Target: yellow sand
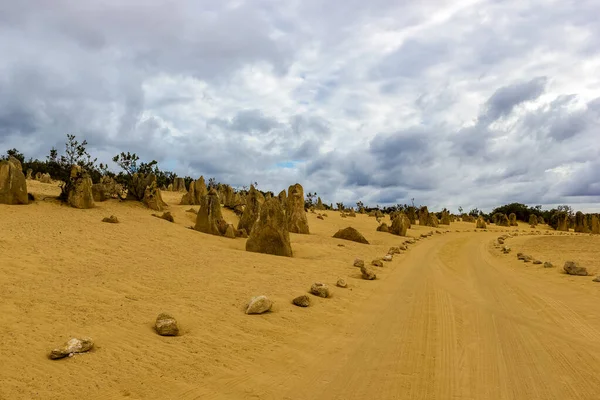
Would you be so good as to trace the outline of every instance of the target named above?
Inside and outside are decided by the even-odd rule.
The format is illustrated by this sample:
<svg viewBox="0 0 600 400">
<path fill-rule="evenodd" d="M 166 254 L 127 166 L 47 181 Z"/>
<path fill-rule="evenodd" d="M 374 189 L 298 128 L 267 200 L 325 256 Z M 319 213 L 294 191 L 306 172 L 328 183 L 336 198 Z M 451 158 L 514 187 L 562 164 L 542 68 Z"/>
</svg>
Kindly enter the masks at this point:
<svg viewBox="0 0 600 400">
<path fill-rule="evenodd" d="M 244 252 L 245 240 L 219 238 L 190 230 L 195 215 L 184 212 L 191 206 L 177 206 L 182 193 L 162 193 L 177 222 L 173 224 L 151 216 L 152 212 L 139 204 L 110 200 L 90 210 L 76 210 L 41 197 L 59 193 L 56 185 L 28 181 L 29 189 L 40 200 L 29 206 L 0 206 L 0 399 L 509 399 L 600 399 L 600 315 L 597 311 L 600 283 L 592 283 L 592 277 L 572 277 L 560 273 L 565 258 L 572 258 L 598 272 L 599 236 L 521 236 L 507 240 L 514 253 L 503 256 L 493 244 L 502 228 L 490 227 L 488 232 L 474 232 L 475 224 L 457 223 L 437 229 L 415 226 L 408 232 L 412 237 L 431 230 L 451 231 L 419 242 L 377 271 L 377 281 L 364 281 L 352 263 L 357 256 L 367 261 L 385 254 L 403 238 L 375 231 L 377 221 L 364 215 L 346 219 L 331 211 L 323 222 L 308 213 L 311 235 L 291 235 L 294 259 Z M 74 336 L 92 336 L 97 346 L 92 352 L 57 361 L 47 360 L 48 350 Z M 312 306 L 303 310 L 291 304 L 292 298 L 305 293 L 316 280 L 330 285 L 334 297 L 327 300 L 311 296 Z M 159 337 L 153 330 L 154 319 L 161 312 L 171 312 L 180 322 L 181 337 Z M 275 301 L 272 314 L 249 316 L 242 311 L 250 297 L 263 294 Z M 337 229 L 352 225 L 373 244 L 363 245 L 331 238 Z M 516 261 L 517 250 L 559 265 L 550 270 Z M 104 224 L 101 219 L 114 213 L 122 223 Z M 348 290 L 334 287 L 338 276 L 349 282 Z M 237 216 L 225 210 L 226 219 L 237 224 Z M 518 229 L 531 232 L 524 224 Z"/>
</svg>

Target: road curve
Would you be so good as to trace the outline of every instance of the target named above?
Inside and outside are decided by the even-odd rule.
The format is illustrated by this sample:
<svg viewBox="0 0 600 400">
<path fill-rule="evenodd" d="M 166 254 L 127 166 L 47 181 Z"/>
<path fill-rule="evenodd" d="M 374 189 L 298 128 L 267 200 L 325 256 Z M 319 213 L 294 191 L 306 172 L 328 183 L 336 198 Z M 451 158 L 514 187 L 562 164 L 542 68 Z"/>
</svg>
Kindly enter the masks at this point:
<svg viewBox="0 0 600 400">
<path fill-rule="evenodd" d="M 578 292 L 577 288 L 564 283 L 539 279 L 508 267 L 506 262 L 490 253 L 490 243 L 495 236 L 491 234 L 453 233 L 428 239 L 413 247 L 386 280 L 373 282 L 382 286 L 377 300 L 365 306 L 366 310 L 336 334 L 321 340 L 317 362 L 293 372 L 285 382 L 274 382 L 260 398 L 295 399 L 426 399 L 430 400 L 487 399 L 600 399 L 600 381 L 596 374 L 600 369 L 600 319 L 597 312 L 597 298 Z"/>
</svg>

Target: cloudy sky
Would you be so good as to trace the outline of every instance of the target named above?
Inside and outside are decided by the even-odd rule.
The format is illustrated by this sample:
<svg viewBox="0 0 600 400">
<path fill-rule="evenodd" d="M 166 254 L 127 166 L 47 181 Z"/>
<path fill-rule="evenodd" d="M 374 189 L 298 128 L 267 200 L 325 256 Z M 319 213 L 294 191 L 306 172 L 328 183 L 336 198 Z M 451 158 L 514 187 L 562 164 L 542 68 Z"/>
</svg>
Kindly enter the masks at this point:
<svg viewBox="0 0 600 400">
<path fill-rule="evenodd" d="M 67 132 L 89 141 L 89 151 L 105 162 L 120 151 L 131 151 L 181 175 L 213 177 L 238 187 L 257 180 L 260 189 L 278 191 L 297 181 L 329 202 L 393 204 L 411 201 L 435 208 L 479 207 L 486 210 L 508 202 L 550 205 L 568 203 L 582 210 L 600 210 L 600 24 L 599 0 L 426 0 L 422 2 L 399 0 L 241 0 L 236 1 L 180 0 L 0 0 L 0 152 L 15 146 L 29 157 L 44 157 L 53 145 L 62 150 Z"/>
</svg>

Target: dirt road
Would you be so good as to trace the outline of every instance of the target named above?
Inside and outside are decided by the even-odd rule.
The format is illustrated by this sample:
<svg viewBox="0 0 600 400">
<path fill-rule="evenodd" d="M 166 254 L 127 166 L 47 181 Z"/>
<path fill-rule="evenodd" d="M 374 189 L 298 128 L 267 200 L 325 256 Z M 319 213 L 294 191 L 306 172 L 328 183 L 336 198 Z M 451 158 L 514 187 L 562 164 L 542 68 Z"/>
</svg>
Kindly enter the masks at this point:
<svg viewBox="0 0 600 400">
<path fill-rule="evenodd" d="M 195 221 L 187 206 L 176 205 L 182 194 L 170 191 L 164 195 L 177 222 L 172 224 L 153 217 L 140 204 L 109 201 L 84 212 L 42 200 L 27 207 L 0 206 L 0 314 L 4 317 L 0 329 L 0 399 L 38 400 L 101 399 L 420 399 L 454 400 L 463 399 L 600 399 L 600 313 L 598 309 L 600 286 L 588 277 L 573 277 L 540 266 L 518 262 L 514 254 L 502 255 L 491 245 L 503 228 L 489 226 L 490 233 L 474 232 L 472 223 L 456 222 L 449 227 L 453 232 L 424 239 L 377 270 L 378 280 L 365 282 L 352 264 L 356 256 L 367 261 L 380 257 L 403 238 L 376 231 L 377 221 L 363 214 L 349 220 L 333 213 L 322 221 L 310 212 L 311 235 L 292 235 L 293 259 L 246 252 L 244 241 L 205 235 L 186 228 Z M 597 258 L 600 236 L 525 236 L 530 227 L 519 226 L 521 236 L 509 239 L 510 247 L 559 264 L 572 257 L 599 272 Z M 64 360 L 49 361 L 46 352 L 70 337 L 91 336 L 97 344 L 92 352 Z M 183 335 L 167 339 L 152 331 L 156 314 L 167 311 L 177 316 Z M 305 293 L 314 281 L 331 285 L 333 298 L 311 297 L 311 308 L 292 306 L 291 298 Z M 248 316 L 242 310 L 249 298 L 265 293 L 276 302 L 272 314 Z M 331 238 L 332 234 L 351 223 L 371 242 L 370 246 Z M 56 185 L 31 182 L 36 198 L 59 191 Z M 434 229 L 414 225 L 409 232 L 413 238 Z M 114 226 L 100 222 L 107 215 L 117 215 L 122 222 Z M 348 281 L 348 289 L 334 287 L 339 276 Z M 236 225 L 236 215 L 225 209 L 224 214 Z"/>
<path fill-rule="evenodd" d="M 312 364 L 291 372 L 292 377 L 271 387 L 265 397 L 293 399 L 491 399 L 600 399 L 600 381 L 596 375 L 600 368 L 600 323 L 596 297 L 583 292 L 559 279 L 550 282 L 506 266 L 506 261 L 494 256 L 488 248 L 492 234 L 463 234 L 438 236 L 416 246 L 388 280 L 381 283 L 381 295 L 344 329 L 333 336 L 320 338 L 319 355 Z"/>
</svg>

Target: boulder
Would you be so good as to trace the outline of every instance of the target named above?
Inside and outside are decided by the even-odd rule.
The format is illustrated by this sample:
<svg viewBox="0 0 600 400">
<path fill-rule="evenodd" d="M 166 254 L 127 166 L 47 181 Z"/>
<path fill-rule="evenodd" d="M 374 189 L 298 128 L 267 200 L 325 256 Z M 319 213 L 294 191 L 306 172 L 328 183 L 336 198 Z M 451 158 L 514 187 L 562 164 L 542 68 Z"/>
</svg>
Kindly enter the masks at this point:
<svg viewBox="0 0 600 400">
<path fill-rule="evenodd" d="M 37 172 L 35 175 L 35 180 L 36 180 L 40 181 L 42 177 L 42 173 L 41 172 Z"/>
<path fill-rule="evenodd" d="M 326 298 L 330 297 L 330 294 L 329 289 L 327 285 L 323 283 L 317 282 L 312 285 L 310 289 L 310 293 L 316 296 Z"/>
<path fill-rule="evenodd" d="M 32 172 L 33 174 L 33 170 L 30 167 L 28 170 L 27 168 L 27 173 L 26 178 L 27 180 L 31 180 L 33 179 Z"/>
<path fill-rule="evenodd" d="M 509 220 L 509 225 L 512 226 L 518 226 L 517 218 L 515 213 L 512 213 L 508 216 Z"/>
<path fill-rule="evenodd" d="M 397 254 L 401 254 L 401 251 L 399 247 L 392 247 L 388 250 L 388 254 L 391 255 Z"/>
<path fill-rule="evenodd" d="M 376 230 L 380 232 L 384 232 L 387 233 L 389 232 L 389 228 L 387 224 L 385 223 L 381 223 L 377 228 Z"/>
<path fill-rule="evenodd" d="M 347 288 L 347 283 L 344 279 L 340 278 L 337 281 L 336 286 L 340 287 L 341 288 Z"/>
<path fill-rule="evenodd" d="M 270 311 L 272 307 L 272 301 L 262 294 L 261 296 L 257 296 L 252 298 L 248 304 L 245 313 L 248 314 L 261 314 Z"/>
<path fill-rule="evenodd" d="M 169 314 L 165 313 L 162 313 L 157 316 L 155 323 L 155 329 L 158 334 L 162 336 L 177 336 L 179 333 L 179 328 L 177 322 L 175 318 Z"/>
<path fill-rule="evenodd" d="M 248 238 L 248 235 L 245 229 L 237 229 L 235 233 L 236 237 L 244 238 Z"/>
<path fill-rule="evenodd" d="M 332 236 L 335 238 L 352 241 L 365 244 L 369 244 L 369 243 L 360 232 L 358 232 L 355 228 L 351 227 L 346 227 L 348 228 L 341 229 Z"/>
<path fill-rule="evenodd" d="M 383 263 L 382 260 L 378 259 L 374 259 L 376 260 L 372 260 L 371 265 L 374 266 L 379 267 L 383 267 Z"/>
<path fill-rule="evenodd" d="M 290 233 L 309 234 L 309 230 L 307 218 L 305 210 L 304 211 L 305 200 L 302 185 L 298 184 L 293 185 L 288 188 L 286 211 L 287 228 Z"/>
<path fill-rule="evenodd" d="M 284 211 L 278 199 L 272 198 L 264 203 L 261 207 L 259 218 L 254 225 L 246 243 L 246 250 L 248 251 L 276 255 L 281 256 L 292 257 L 292 250 Z"/>
<path fill-rule="evenodd" d="M 201 232 L 219 236 L 223 234 L 219 228 L 224 222 L 221 211 L 221 208 L 217 192 L 213 187 L 202 200 L 202 203 L 198 212 L 194 229 Z"/>
<path fill-rule="evenodd" d="M 306 295 L 302 295 L 293 299 L 292 302 L 295 305 L 301 307 L 309 307 L 310 303 L 310 297 Z"/>
<path fill-rule="evenodd" d="M 82 169 L 82 167 L 78 165 L 73 165 L 71 169 L 70 180 L 70 187 L 68 192 L 67 201 L 70 206 L 75 208 L 84 209 L 92 208 L 95 206 L 93 197 L 92 188 L 93 184 L 91 179 L 86 171 Z"/>
<path fill-rule="evenodd" d="M 542 264 L 542 261 L 535 259 L 533 259 L 532 263 L 536 265 L 538 265 Z"/>
<path fill-rule="evenodd" d="M 92 349 L 94 345 L 94 341 L 90 338 L 73 338 L 68 341 L 62 345 L 52 350 L 49 354 L 49 359 L 59 359 L 72 356 L 77 353 L 83 353 L 88 351 Z"/>
<path fill-rule="evenodd" d="M 567 274 L 572 275 L 583 276 L 587 276 L 588 274 L 587 270 L 585 267 L 581 267 L 578 263 L 571 261 L 567 261 L 564 265 L 564 270 Z"/>
<path fill-rule="evenodd" d="M 555 266 L 550 262 L 544 262 L 543 267 L 546 268 L 552 268 Z"/>
<path fill-rule="evenodd" d="M 393 260 L 393 256 L 390 254 L 385 255 L 382 259 L 382 261 L 391 262 Z"/>
<path fill-rule="evenodd" d="M 374 271 L 370 268 L 366 266 L 362 266 L 361 269 L 362 278 L 366 280 L 374 280 L 376 279 L 376 275 Z"/>
<path fill-rule="evenodd" d="M 151 214 L 156 217 L 173 223 L 174 222 L 174 218 L 170 212 L 166 211 L 161 215 L 155 214 Z"/>
<path fill-rule="evenodd" d="M 246 205 L 241 216 L 238 224 L 237 229 L 245 229 L 247 233 L 251 233 L 254 225 L 258 219 L 260 214 L 260 207 L 262 202 L 260 200 L 260 194 L 252 184 L 246 198 Z"/>
<path fill-rule="evenodd" d="M 354 260 L 353 266 L 356 267 L 362 268 L 365 265 L 363 260 L 358 258 Z"/>
<path fill-rule="evenodd" d="M 0 204 L 17 205 L 24 205 L 29 203 L 25 174 L 24 176 L 20 162 L 12 156 L 7 160 L 0 161 Z"/>
<path fill-rule="evenodd" d="M 109 216 L 111 217 L 106 217 L 102 219 L 102 222 L 109 223 L 119 223 L 119 221 L 117 217 L 113 215 Z"/>
<path fill-rule="evenodd" d="M 593 280 L 593 282 L 600 282 L 600 275 L 598 276 L 596 276 Z"/>
</svg>

